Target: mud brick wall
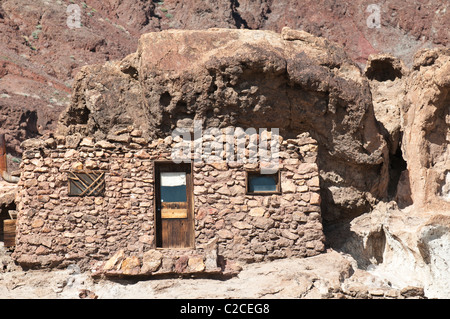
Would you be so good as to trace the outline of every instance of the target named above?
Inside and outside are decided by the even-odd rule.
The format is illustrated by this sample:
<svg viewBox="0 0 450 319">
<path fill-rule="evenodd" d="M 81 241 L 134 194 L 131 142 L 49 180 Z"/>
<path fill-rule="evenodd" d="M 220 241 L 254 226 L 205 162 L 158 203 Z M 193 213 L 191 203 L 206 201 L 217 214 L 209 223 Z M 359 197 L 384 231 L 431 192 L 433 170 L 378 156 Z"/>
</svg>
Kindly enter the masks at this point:
<svg viewBox="0 0 450 319">
<path fill-rule="evenodd" d="M 154 181 L 153 170 L 154 160 L 170 160 L 170 150 L 174 142 L 169 138 L 146 142 L 135 133 L 126 131 L 113 138 L 96 142 L 92 139 L 75 136 L 60 137 L 29 141 L 23 145 L 25 149 L 21 166 L 22 170 L 18 200 L 18 215 L 16 247 L 13 255 L 20 264 L 27 267 L 65 267 L 76 262 L 81 268 L 114 273 L 137 274 L 207 271 L 217 272 L 235 264 L 289 257 L 303 257 L 316 255 L 324 250 L 324 238 L 321 221 L 318 168 L 316 164 L 317 148 L 315 141 L 306 134 L 282 141 L 280 156 L 281 193 L 269 195 L 246 195 L 246 171 L 256 169 L 255 164 L 229 163 L 222 162 L 214 163 L 197 162 L 193 164 L 195 243 L 194 249 L 155 249 Z M 105 172 L 105 191 L 103 196 L 73 197 L 68 194 L 68 171 L 81 166 L 85 169 L 97 170 Z"/>
</svg>

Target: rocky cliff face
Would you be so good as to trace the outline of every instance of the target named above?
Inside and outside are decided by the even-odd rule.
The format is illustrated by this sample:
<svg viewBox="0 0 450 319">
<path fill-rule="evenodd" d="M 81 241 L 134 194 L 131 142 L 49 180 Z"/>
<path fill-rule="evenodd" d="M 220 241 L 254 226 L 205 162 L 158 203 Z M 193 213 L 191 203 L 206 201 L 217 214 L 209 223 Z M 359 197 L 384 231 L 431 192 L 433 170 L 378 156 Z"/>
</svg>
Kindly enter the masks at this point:
<svg viewBox="0 0 450 319">
<path fill-rule="evenodd" d="M 14 155 L 21 155 L 20 141 L 38 136 L 54 128 L 59 114 L 69 103 L 73 78 L 81 66 L 94 63 L 102 63 L 111 59 L 118 59 L 131 52 L 137 41 L 135 37 L 115 23 L 105 20 L 99 16 L 94 16 L 96 10 L 92 7 L 83 7 L 80 1 L 79 5 L 82 10 L 81 21 L 82 28 L 70 29 L 67 24 L 68 17 L 67 8 L 70 2 L 66 1 L 33 1 L 13 0 L 15 1 L 0 1 L 0 132 L 5 133 L 8 146 L 8 152 Z"/>
<path fill-rule="evenodd" d="M 394 196 L 400 207 L 405 207 L 413 204 L 426 209 L 448 210 L 448 173 L 450 165 L 449 140 L 449 67 L 449 49 L 419 50 L 415 56 L 413 67 L 409 69 L 404 66 L 401 60 L 389 55 L 375 55 L 370 57 L 365 73 L 369 80 L 371 88 L 375 115 L 382 127 L 383 134 L 388 142 L 391 156 L 391 185 L 390 194 Z"/>
<path fill-rule="evenodd" d="M 359 262 L 360 267 L 370 270 L 374 275 L 389 280 L 394 286 L 417 285 L 423 286 L 428 297 L 439 298 L 450 296 L 449 286 L 450 280 L 447 269 L 450 262 L 450 251 L 448 246 L 450 209 L 449 192 L 449 134 L 450 130 L 449 123 L 449 50 L 434 49 L 417 52 L 412 69 L 405 68 L 401 61 L 391 56 L 385 55 L 373 56 L 369 61 L 365 73 L 369 79 L 372 91 L 375 114 L 380 123 L 390 149 L 390 186 L 388 190 L 393 201 L 389 203 L 381 202 L 373 210 L 354 219 L 349 223 L 345 222 L 335 226 L 328 234 L 328 239 L 336 248 L 349 253 Z"/>
<path fill-rule="evenodd" d="M 325 37 L 343 46 L 351 59 L 363 67 L 371 53 L 389 53 L 402 59 L 406 65 L 411 66 L 414 54 L 418 49 L 439 46 L 449 46 L 449 2 L 428 0 L 419 2 L 383 0 L 377 2 L 378 7 L 371 6 L 373 1 L 363 0 L 349 2 L 336 0 L 304 1 L 293 0 L 285 1 L 259 0 L 182 1 L 168 0 L 163 1 L 117 0 L 102 1 L 94 0 L 39 0 L 30 2 L 25 0 L 1 0 L 0 8 L 0 133 L 7 133 L 8 152 L 18 156 L 21 152 L 19 143 L 27 138 L 37 136 L 54 129 L 59 114 L 69 104 L 73 78 L 84 65 L 100 63 L 123 58 L 136 50 L 140 35 L 148 32 L 171 29 L 206 29 L 214 27 L 229 28 L 262 29 L 280 32 L 284 26 L 306 31 L 312 35 Z M 67 20 L 73 12 L 66 12 L 70 4 L 76 4 L 80 9 L 80 28 L 68 28 Z"/>
<path fill-rule="evenodd" d="M 439 49 L 427 51 L 421 51 L 416 55 L 413 68 L 405 84 L 405 102 L 401 109 L 403 133 L 402 147 L 407 163 L 407 170 L 409 177 L 412 201 L 416 204 L 429 209 L 450 211 L 449 195 L 450 175 L 450 150 L 449 146 L 450 138 L 450 49 Z"/>
</svg>

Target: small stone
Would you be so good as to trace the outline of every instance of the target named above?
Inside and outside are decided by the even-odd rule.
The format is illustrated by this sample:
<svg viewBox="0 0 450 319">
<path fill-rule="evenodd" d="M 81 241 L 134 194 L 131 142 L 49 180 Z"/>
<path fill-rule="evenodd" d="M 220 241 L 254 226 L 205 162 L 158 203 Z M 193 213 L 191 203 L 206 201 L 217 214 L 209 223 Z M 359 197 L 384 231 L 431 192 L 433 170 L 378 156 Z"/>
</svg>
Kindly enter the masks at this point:
<svg viewBox="0 0 450 319">
<path fill-rule="evenodd" d="M 40 246 L 36 249 L 35 254 L 38 255 L 47 255 L 49 251 L 49 249 L 43 246 Z"/>
<path fill-rule="evenodd" d="M 47 195 L 39 195 L 37 199 L 38 199 L 38 201 L 42 203 L 46 203 L 50 201 L 50 197 Z"/>
<path fill-rule="evenodd" d="M 64 158 L 74 158 L 78 156 L 79 154 L 79 152 L 73 149 L 69 149 L 64 155 Z"/>
<path fill-rule="evenodd" d="M 80 143 L 81 141 L 81 134 L 78 133 L 74 135 L 70 135 L 66 137 L 66 147 L 70 149 L 76 149 Z"/>
<path fill-rule="evenodd" d="M 138 151 L 135 155 L 137 158 L 142 159 L 147 159 L 151 157 L 150 154 L 149 154 L 145 151 L 143 150 Z"/>
<path fill-rule="evenodd" d="M 115 147 L 115 145 L 105 140 L 100 140 L 102 141 L 99 141 L 95 143 L 95 147 L 107 149 L 114 149 Z"/>
<path fill-rule="evenodd" d="M 259 207 L 255 207 L 250 210 L 249 215 L 255 217 L 260 217 L 264 216 L 265 210 L 264 208 Z"/>
<path fill-rule="evenodd" d="M 150 202 L 140 202 L 139 207 L 148 208 L 146 207 L 151 207 L 152 205 L 152 203 Z"/>
<path fill-rule="evenodd" d="M 251 207 L 255 207 L 260 206 L 260 203 L 256 200 L 249 200 L 247 203 L 248 206 Z"/>
<path fill-rule="evenodd" d="M 398 296 L 398 291 L 395 289 L 389 289 L 385 294 L 386 297 L 393 298 L 397 298 Z"/>
<path fill-rule="evenodd" d="M 117 270 L 121 268 L 121 263 L 124 258 L 124 251 L 122 250 L 120 250 L 117 252 L 107 261 L 103 267 L 104 270 L 110 270 L 115 269 Z"/>
<path fill-rule="evenodd" d="M 209 163 L 207 164 L 211 166 L 215 169 L 221 171 L 226 171 L 228 170 L 228 166 L 226 162 L 219 162 L 215 163 Z"/>
<path fill-rule="evenodd" d="M 139 242 L 144 243 L 151 244 L 153 240 L 153 236 L 149 235 L 143 235 L 139 237 Z"/>
<path fill-rule="evenodd" d="M 263 244 L 259 243 L 252 246 L 253 253 L 254 252 L 258 254 L 265 254 L 267 251 L 266 247 Z"/>
<path fill-rule="evenodd" d="M 147 144 L 147 140 L 145 138 L 137 137 L 133 137 L 132 140 L 132 142 L 140 145 L 144 145 Z"/>
<path fill-rule="evenodd" d="M 33 222 L 31 226 L 34 228 L 38 228 L 43 226 L 44 224 L 44 220 L 42 219 L 37 219 L 34 221 Z"/>
<path fill-rule="evenodd" d="M 95 154 L 96 157 L 103 157 L 104 153 L 105 154 L 103 150 L 99 150 L 101 151 L 96 151 Z"/>
<path fill-rule="evenodd" d="M 112 132 L 113 135 L 120 135 L 131 132 L 134 128 L 131 126 L 126 126 L 128 127 L 123 127 L 119 128 Z"/>
<path fill-rule="evenodd" d="M 131 140 L 131 138 L 129 134 L 118 135 L 110 134 L 108 135 L 107 136 L 107 140 L 113 142 L 125 143 L 129 143 Z"/>
<path fill-rule="evenodd" d="M 237 221 L 233 223 L 233 225 L 236 229 L 237 228 L 241 230 L 246 229 L 251 229 L 252 227 L 253 226 L 245 222 L 239 221 Z"/>
<path fill-rule="evenodd" d="M 21 148 L 24 149 L 36 149 L 43 148 L 44 144 L 41 139 L 35 138 L 31 139 L 28 139 L 22 142 L 21 144 Z"/>
<path fill-rule="evenodd" d="M 185 272 L 186 268 L 188 267 L 188 263 L 189 257 L 187 256 L 180 256 L 175 263 L 175 272 L 177 273 L 181 273 Z"/>
<path fill-rule="evenodd" d="M 231 194 L 230 190 L 229 189 L 225 184 L 224 186 L 223 186 L 216 191 L 219 194 L 223 195 L 227 195 L 227 196 Z"/>
<path fill-rule="evenodd" d="M 292 216 L 294 221 L 305 222 L 308 220 L 308 216 L 304 213 L 300 211 L 296 211 L 294 212 L 293 212 Z"/>
<path fill-rule="evenodd" d="M 208 212 L 208 208 L 206 207 L 200 207 L 198 210 L 197 215 L 196 213 L 196 218 L 197 220 L 201 220 L 205 218 L 207 216 Z"/>
<path fill-rule="evenodd" d="M 87 222 L 89 222 L 95 224 L 97 222 L 97 218 L 95 216 L 89 215 L 87 215 L 87 214 L 83 216 L 82 219 Z"/>
<path fill-rule="evenodd" d="M 82 170 L 83 168 L 83 164 L 80 162 L 76 162 L 72 164 L 71 168 L 74 170 Z"/>
<path fill-rule="evenodd" d="M 283 193 L 294 193 L 296 190 L 296 185 L 292 182 L 293 181 L 287 180 L 281 183 L 281 189 Z"/>
<path fill-rule="evenodd" d="M 66 140 L 66 136 L 62 135 L 55 135 L 54 137 L 57 144 L 60 145 L 65 145 Z"/>
<path fill-rule="evenodd" d="M 416 297 L 423 297 L 424 295 L 424 289 L 421 287 L 412 286 L 408 286 L 402 289 L 401 289 L 400 293 L 403 297 L 407 298 Z"/>
<path fill-rule="evenodd" d="M 89 137 L 85 137 L 85 139 L 84 137 L 80 143 L 80 146 L 92 147 L 94 146 L 94 142 L 93 138 Z"/>
<path fill-rule="evenodd" d="M 281 235 L 286 238 L 293 240 L 295 240 L 299 238 L 299 236 L 290 232 L 290 231 L 286 229 L 282 229 L 281 231 Z"/>
<path fill-rule="evenodd" d="M 143 147 L 141 145 L 137 143 L 132 142 L 130 143 L 129 143 L 128 147 L 132 149 L 139 149 Z"/>
<path fill-rule="evenodd" d="M 31 180 L 26 180 L 24 183 L 24 187 L 26 188 L 30 188 L 38 185 L 38 181 L 35 179 L 29 179 Z"/>
<path fill-rule="evenodd" d="M 207 192 L 207 191 L 206 187 L 202 186 L 194 186 L 194 195 L 199 195 L 206 194 Z"/>
<path fill-rule="evenodd" d="M 235 261 L 231 260 L 227 260 L 225 266 L 224 274 L 225 273 L 235 274 L 238 273 L 243 269 L 242 266 Z"/>
<path fill-rule="evenodd" d="M 205 260 L 204 265 L 205 263 L 205 268 L 209 270 L 213 270 L 217 268 L 218 264 L 217 263 L 217 256 L 218 258 L 217 251 L 218 253 L 217 248 L 218 238 L 216 237 L 206 244 L 204 248 L 205 256 Z"/>
<path fill-rule="evenodd" d="M 134 187 L 135 185 L 135 183 L 133 182 L 124 182 L 122 185 L 123 188 L 126 189 L 130 189 Z"/>
<path fill-rule="evenodd" d="M 98 297 L 95 293 L 89 290 L 85 289 L 81 289 L 79 294 L 79 298 L 82 299 L 97 299 Z"/>
<path fill-rule="evenodd" d="M 318 176 L 314 176 L 316 177 L 311 178 L 307 183 L 308 186 L 313 187 L 319 187 L 320 185 L 320 181 Z"/>
<path fill-rule="evenodd" d="M 381 297 L 384 296 L 384 291 L 380 289 L 376 289 L 378 290 L 369 290 L 369 294 L 373 296 Z"/>
<path fill-rule="evenodd" d="M 84 214 L 83 212 L 75 212 L 73 215 L 77 218 L 81 218 Z"/>
<path fill-rule="evenodd" d="M 89 229 L 87 230 L 83 233 L 87 236 L 94 236 L 96 232 L 96 231 L 92 229 Z"/>
<path fill-rule="evenodd" d="M 111 176 L 111 178 L 110 176 L 111 182 L 118 183 L 122 182 L 123 181 L 123 177 L 119 176 Z"/>
<path fill-rule="evenodd" d="M 235 185 L 228 189 L 230 190 L 231 196 L 244 195 L 245 191 L 245 188 L 241 186 Z"/>
<path fill-rule="evenodd" d="M 309 192 L 302 192 L 304 193 L 300 193 L 300 197 L 299 197 L 301 200 L 303 204 L 304 202 L 306 206 L 306 203 L 310 201 L 311 197 L 311 193 Z"/>
<path fill-rule="evenodd" d="M 95 242 L 95 238 L 91 236 L 86 236 L 85 239 L 86 243 L 91 243 Z"/>
<path fill-rule="evenodd" d="M 303 163 L 298 166 L 297 171 L 298 174 L 308 174 L 313 172 L 317 172 L 318 170 L 317 164 L 315 163 Z"/>
<path fill-rule="evenodd" d="M 142 130 L 135 129 L 129 134 L 133 137 L 141 137 L 143 133 Z"/>
<path fill-rule="evenodd" d="M 188 263 L 189 271 L 194 272 L 201 272 L 205 270 L 205 265 L 203 259 L 203 257 L 191 257 L 190 259 L 189 257 Z"/>
<path fill-rule="evenodd" d="M 132 257 L 128 257 L 123 260 L 121 269 L 125 275 L 136 275 L 139 273 L 140 269 L 140 263 L 139 258 L 135 256 L 130 256 Z"/>
<path fill-rule="evenodd" d="M 231 239 L 235 236 L 233 234 L 230 230 L 224 229 L 222 229 L 217 232 L 217 233 L 220 238 L 227 239 Z"/>
<path fill-rule="evenodd" d="M 266 230 L 272 227 L 274 227 L 273 226 L 275 222 L 270 218 L 261 217 L 257 217 L 252 222 L 255 227 Z"/>
<path fill-rule="evenodd" d="M 173 140 L 172 136 L 167 136 L 164 140 L 164 144 L 169 145 L 171 145 Z"/>
<path fill-rule="evenodd" d="M 87 159 L 85 163 L 85 168 L 88 169 L 94 169 L 98 168 L 98 166 L 96 162 L 90 159 Z"/>
<path fill-rule="evenodd" d="M 310 204 L 313 205 L 320 205 L 321 201 L 320 195 L 317 193 L 311 193 L 310 198 Z"/>
<path fill-rule="evenodd" d="M 144 253 L 143 257 L 143 261 L 141 271 L 141 273 L 148 274 L 155 272 L 160 268 L 162 261 L 162 255 L 159 251 L 155 250 L 151 250 Z"/>
</svg>

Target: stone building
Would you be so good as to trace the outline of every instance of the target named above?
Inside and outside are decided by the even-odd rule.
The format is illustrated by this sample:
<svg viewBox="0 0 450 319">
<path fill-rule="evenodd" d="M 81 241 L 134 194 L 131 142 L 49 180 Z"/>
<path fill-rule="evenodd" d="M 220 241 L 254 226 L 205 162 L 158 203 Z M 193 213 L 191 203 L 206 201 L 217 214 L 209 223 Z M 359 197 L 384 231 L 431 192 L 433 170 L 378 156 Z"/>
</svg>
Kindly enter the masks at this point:
<svg viewBox="0 0 450 319">
<path fill-rule="evenodd" d="M 242 264 L 280 258 L 313 256 L 324 251 L 323 220 L 328 222 L 339 219 L 349 212 L 362 212 L 373 198 L 383 197 L 387 188 L 388 151 L 386 143 L 377 128 L 371 105 L 369 83 L 342 49 L 304 32 L 284 28 L 281 34 L 266 31 L 214 29 L 201 31 L 169 31 L 150 33 L 142 36 L 137 51 L 121 60 L 83 68 L 74 80 L 71 104 L 61 115 L 54 135 L 24 142 L 22 168 L 17 204 L 17 233 L 14 257 L 24 267 L 62 267 L 75 263 L 99 275 L 133 275 L 211 273 L 231 274 L 239 270 Z M 279 143 L 276 170 L 267 174 L 264 162 L 231 160 L 220 152 L 206 158 L 191 156 L 189 161 L 174 161 L 173 152 L 181 141 L 176 129 L 185 127 L 187 137 L 194 135 L 192 152 L 195 156 L 195 124 L 198 120 L 203 130 L 220 129 L 223 135 L 228 130 L 245 129 L 245 155 L 251 158 L 255 152 L 250 141 L 275 140 Z M 201 138 L 215 147 L 229 143 L 219 134 L 206 135 Z M 242 145 L 236 141 L 232 148 L 240 149 Z"/>
<path fill-rule="evenodd" d="M 171 136 L 147 142 L 139 130 L 128 127 L 117 132 L 107 140 L 95 141 L 88 137 L 83 138 L 78 134 L 23 142 L 24 153 L 19 191 L 17 233 L 14 256 L 21 265 L 27 267 L 65 267 L 73 263 L 99 274 L 114 275 L 143 275 L 169 273 L 233 273 L 239 270 L 241 264 L 289 257 L 303 257 L 317 255 L 324 250 L 324 236 L 322 230 L 316 141 L 306 133 L 285 140 L 279 136 L 280 145 L 278 170 L 272 174 L 261 174 L 260 163 L 216 161 L 200 161 L 175 164 L 170 157 L 176 142 Z"/>
</svg>

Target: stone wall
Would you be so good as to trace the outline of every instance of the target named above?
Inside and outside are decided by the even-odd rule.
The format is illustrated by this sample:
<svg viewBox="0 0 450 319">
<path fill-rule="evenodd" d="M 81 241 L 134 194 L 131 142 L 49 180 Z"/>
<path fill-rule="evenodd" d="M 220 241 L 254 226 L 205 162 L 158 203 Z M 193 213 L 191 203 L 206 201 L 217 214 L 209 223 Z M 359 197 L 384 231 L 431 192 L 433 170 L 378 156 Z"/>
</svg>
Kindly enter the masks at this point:
<svg viewBox="0 0 450 319">
<path fill-rule="evenodd" d="M 321 221 L 318 168 L 316 164 L 317 148 L 315 141 L 306 134 L 282 142 L 280 156 L 281 193 L 269 195 L 246 195 L 246 171 L 257 168 L 256 164 L 197 162 L 193 164 L 195 237 L 195 249 L 155 249 L 154 185 L 153 166 L 155 160 L 170 159 L 170 150 L 174 142 L 171 137 L 148 142 L 140 137 L 139 131 L 129 129 L 99 142 L 76 135 L 28 141 L 23 144 L 24 150 L 21 179 L 19 183 L 17 236 L 14 257 L 23 267 L 64 267 L 75 262 L 83 268 L 93 270 L 98 274 L 127 275 L 204 272 L 227 273 L 239 270 L 239 264 L 280 258 L 313 256 L 324 250 L 324 238 Z M 68 194 L 67 171 L 79 168 L 105 171 L 105 196 L 91 197 L 75 197 Z"/>
</svg>

